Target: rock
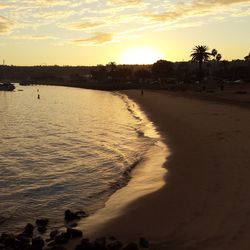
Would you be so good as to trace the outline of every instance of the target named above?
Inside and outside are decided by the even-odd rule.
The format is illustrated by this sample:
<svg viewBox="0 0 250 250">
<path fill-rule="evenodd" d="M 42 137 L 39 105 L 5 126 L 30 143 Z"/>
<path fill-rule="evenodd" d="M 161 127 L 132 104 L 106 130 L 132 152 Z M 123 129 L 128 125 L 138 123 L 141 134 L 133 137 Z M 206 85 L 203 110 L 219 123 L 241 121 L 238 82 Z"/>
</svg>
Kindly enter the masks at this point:
<svg viewBox="0 0 250 250">
<path fill-rule="evenodd" d="M 32 249 L 41 250 L 39 249 L 43 250 L 42 249 L 44 246 L 45 245 L 44 240 L 40 237 L 35 237 L 37 238 L 33 238 L 32 241 Z"/>
<path fill-rule="evenodd" d="M 87 250 L 89 248 L 85 248 L 81 245 L 77 245 L 75 248 L 75 250 Z"/>
<path fill-rule="evenodd" d="M 73 227 L 71 228 L 77 227 L 78 224 L 76 223 L 73 223 L 69 224 L 69 227 Z"/>
<path fill-rule="evenodd" d="M 117 239 L 113 236 L 111 236 L 110 235 L 109 240 L 113 241 Z"/>
<path fill-rule="evenodd" d="M 30 244 L 30 238 L 26 235 L 28 234 L 22 233 L 18 235 L 17 234 L 16 238 L 18 241 L 24 244 Z"/>
<path fill-rule="evenodd" d="M 141 237 L 139 241 L 140 246 L 144 248 L 149 248 L 149 243 L 145 238 Z"/>
<path fill-rule="evenodd" d="M 122 249 L 124 250 L 138 250 L 139 249 L 136 243 L 132 242 L 133 243 L 130 243 L 126 246 Z"/>
<path fill-rule="evenodd" d="M 26 234 L 28 236 L 32 236 L 33 235 L 34 227 L 32 224 L 28 223 L 25 227 L 24 230 L 24 234 Z"/>
<path fill-rule="evenodd" d="M 46 240 L 44 241 L 49 243 L 53 241 L 53 239 L 52 238 L 51 238 L 44 239 Z"/>
<path fill-rule="evenodd" d="M 94 250 L 94 246 L 93 245 L 89 240 L 90 239 L 85 238 L 81 240 L 81 244 L 76 246 L 75 250 Z"/>
<path fill-rule="evenodd" d="M 83 234 L 81 230 L 71 228 L 67 228 L 67 232 L 70 236 L 71 238 L 75 238 L 82 237 Z"/>
<path fill-rule="evenodd" d="M 66 233 L 62 233 L 58 235 L 55 237 L 55 243 L 57 244 L 61 244 L 59 245 L 64 244 L 65 244 L 69 241 L 70 237 L 70 234 Z"/>
<path fill-rule="evenodd" d="M 2 233 L 1 237 L 1 241 L 5 246 L 10 247 L 14 247 L 16 243 L 16 240 L 14 235 L 13 234 L 3 233 Z"/>
<path fill-rule="evenodd" d="M 72 211 L 71 213 L 71 209 L 70 211 L 69 209 L 65 211 L 65 215 L 64 219 L 67 221 L 70 221 L 76 219 L 75 215 Z"/>
<path fill-rule="evenodd" d="M 76 216 L 81 218 L 88 217 L 88 214 L 85 212 L 81 210 L 82 211 L 77 211 L 75 214 Z"/>
<path fill-rule="evenodd" d="M 81 217 L 75 213 L 70 210 L 66 210 L 65 213 L 65 221 L 79 220 Z"/>
<path fill-rule="evenodd" d="M 117 250 L 121 249 L 123 245 L 120 241 L 115 240 L 111 240 L 113 241 L 111 242 L 107 245 L 107 249 L 110 250 Z"/>
<path fill-rule="evenodd" d="M 46 232 L 47 229 L 46 226 L 40 226 L 37 228 L 38 232 L 42 234 Z"/>
<path fill-rule="evenodd" d="M 106 238 L 104 237 L 100 238 L 97 238 L 94 243 L 95 248 L 99 250 L 105 250 L 106 248 Z"/>
<path fill-rule="evenodd" d="M 49 220 L 46 218 L 41 218 L 36 220 L 36 225 L 39 227 L 44 227 L 45 225 L 45 228 L 48 224 Z"/>
<path fill-rule="evenodd" d="M 50 232 L 50 238 L 53 239 L 59 234 L 59 231 L 58 230 L 54 230 Z"/>
</svg>

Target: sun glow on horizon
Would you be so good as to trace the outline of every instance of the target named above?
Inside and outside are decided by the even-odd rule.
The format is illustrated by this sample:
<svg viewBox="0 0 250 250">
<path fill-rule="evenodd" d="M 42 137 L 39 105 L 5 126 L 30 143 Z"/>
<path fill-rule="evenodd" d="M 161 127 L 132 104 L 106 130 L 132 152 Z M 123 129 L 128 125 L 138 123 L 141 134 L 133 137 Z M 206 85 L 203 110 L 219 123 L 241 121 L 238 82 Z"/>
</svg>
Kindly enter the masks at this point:
<svg viewBox="0 0 250 250">
<path fill-rule="evenodd" d="M 157 49 L 152 47 L 142 46 L 138 46 L 136 47 L 132 47 L 125 50 L 120 57 L 119 62 L 121 64 L 152 64 L 161 59 L 164 59 L 165 57 L 164 53 Z"/>
</svg>

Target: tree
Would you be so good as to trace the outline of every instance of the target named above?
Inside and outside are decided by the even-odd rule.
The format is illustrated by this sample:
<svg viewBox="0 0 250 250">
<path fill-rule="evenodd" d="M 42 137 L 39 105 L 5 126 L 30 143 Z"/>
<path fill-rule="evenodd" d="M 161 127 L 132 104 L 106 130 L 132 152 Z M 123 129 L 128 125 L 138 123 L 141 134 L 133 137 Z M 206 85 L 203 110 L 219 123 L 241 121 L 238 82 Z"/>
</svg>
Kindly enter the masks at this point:
<svg viewBox="0 0 250 250">
<path fill-rule="evenodd" d="M 106 71 L 106 67 L 102 65 L 97 65 L 96 69 L 92 70 L 91 73 L 94 79 L 98 80 L 102 80 L 103 81 L 106 77 L 107 72 Z"/>
<path fill-rule="evenodd" d="M 173 63 L 165 60 L 158 60 L 157 62 L 153 64 L 152 69 L 152 73 L 157 77 L 167 77 L 173 75 L 174 71 Z"/>
<path fill-rule="evenodd" d="M 106 65 L 112 73 L 113 72 L 114 72 L 116 68 L 116 63 L 115 62 L 111 62 Z"/>
<path fill-rule="evenodd" d="M 199 64 L 199 80 L 201 81 L 203 78 L 202 63 L 208 61 L 210 57 L 211 53 L 208 52 L 208 47 L 203 45 L 199 45 L 194 47 L 190 56 L 192 57 L 191 61 L 194 62 L 198 62 Z"/>
<path fill-rule="evenodd" d="M 139 69 L 135 71 L 134 74 L 136 78 L 142 79 L 144 79 L 142 80 L 147 79 L 151 77 L 151 72 L 149 70 L 145 69 Z"/>
<path fill-rule="evenodd" d="M 244 57 L 245 61 L 250 61 L 250 52 L 248 55 Z"/>
<path fill-rule="evenodd" d="M 221 54 L 217 54 L 216 57 L 216 61 L 218 61 L 219 62 L 222 58 Z"/>
<path fill-rule="evenodd" d="M 214 48 L 211 52 L 211 54 L 213 57 L 217 57 L 216 56 L 218 53 L 219 52 L 215 49 Z"/>
<path fill-rule="evenodd" d="M 106 65 L 106 66 L 108 70 L 107 71 L 109 72 L 109 76 L 113 78 L 115 75 L 115 71 L 117 70 L 117 66 L 115 62 L 111 62 Z"/>
</svg>

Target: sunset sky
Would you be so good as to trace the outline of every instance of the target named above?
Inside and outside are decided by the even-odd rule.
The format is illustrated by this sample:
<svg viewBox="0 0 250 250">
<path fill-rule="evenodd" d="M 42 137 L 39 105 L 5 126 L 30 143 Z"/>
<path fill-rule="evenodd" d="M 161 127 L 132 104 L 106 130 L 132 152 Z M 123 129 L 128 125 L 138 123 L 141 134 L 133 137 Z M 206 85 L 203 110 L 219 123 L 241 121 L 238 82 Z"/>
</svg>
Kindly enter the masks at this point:
<svg viewBox="0 0 250 250">
<path fill-rule="evenodd" d="M 189 60 L 190 51 L 194 45 L 206 45 L 211 49 L 216 48 L 222 55 L 223 59 L 231 60 L 244 58 L 250 51 L 250 0 L 163 0 L 48 0 L 0 0 L 0 60 L 5 59 L 6 64 L 21 65 L 90 65 L 105 64 L 111 61 L 118 63 L 152 63 L 159 59 L 175 61 Z"/>
</svg>

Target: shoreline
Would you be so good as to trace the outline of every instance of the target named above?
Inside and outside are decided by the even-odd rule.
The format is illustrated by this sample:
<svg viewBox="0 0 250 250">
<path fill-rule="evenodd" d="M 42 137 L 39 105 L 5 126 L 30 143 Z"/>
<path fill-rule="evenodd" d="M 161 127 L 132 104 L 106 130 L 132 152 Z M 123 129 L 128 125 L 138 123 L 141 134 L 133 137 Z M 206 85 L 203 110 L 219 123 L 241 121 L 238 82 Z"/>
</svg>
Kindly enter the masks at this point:
<svg viewBox="0 0 250 250">
<path fill-rule="evenodd" d="M 248 236 L 250 229 L 248 222 L 250 210 L 250 204 L 248 197 L 250 171 L 249 167 L 250 121 L 248 110 L 241 107 L 198 99 L 171 95 L 162 91 L 145 91 L 144 96 L 140 96 L 139 91 L 122 91 L 135 101 L 155 124 L 169 146 L 172 153 L 167 162 L 167 168 L 168 172 L 165 185 L 158 191 L 138 199 L 126 207 L 121 215 L 107 223 L 102 229 L 95 233 L 94 237 L 114 235 L 119 239 L 130 241 L 143 236 L 151 242 L 151 249 L 233 249 L 246 249 L 249 244 Z"/>
<path fill-rule="evenodd" d="M 103 235 L 103 230 L 106 226 L 108 224 L 117 218 L 125 214 L 130 205 L 137 201 L 139 199 L 147 195 L 159 191 L 165 184 L 165 176 L 167 173 L 165 166 L 166 161 L 170 154 L 169 149 L 153 123 L 148 118 L 146 114 L 139 106 L 139 105 L 122 92 L 118 93 L 118 94 L 128 106 L 128 110 L 131 110 L 131 115 L 135 116 L 144 121 L 144 136 L 154 139 L 154 143 L 150 147 L 145 154 L 143 158 L 130 173 L 131 178 L 127 185 L 113 193 L 106 202 L 104 207 L 98 210 L 93 214 L 81 221 L 79 223 L 77 228 L 83 231 L 85 237 L 89 238 L 91 240 L 101 237 L 107 237 L 112 236 L 116 237 L 115 233 L 111 235 Z M 66 246 L 70 249 L 74 249 L 76 245 L 81 241 L 79 239 L 71 242 Z M 127 240 L 123 237 L 119 238 L 125 244 L 133 241 L 131 239 Z M 140 237 L 136 235 L 133 240 L 138 241 Z"/>
</svg>

